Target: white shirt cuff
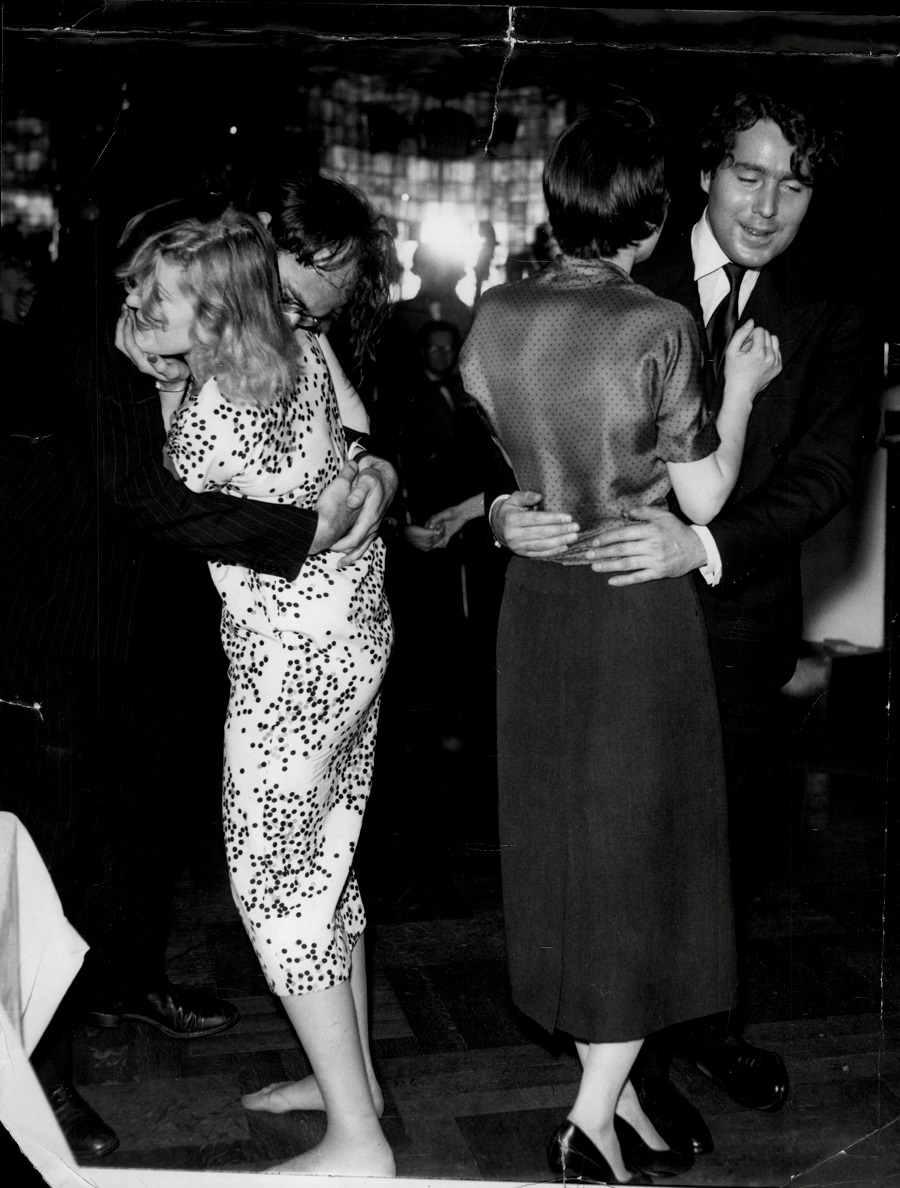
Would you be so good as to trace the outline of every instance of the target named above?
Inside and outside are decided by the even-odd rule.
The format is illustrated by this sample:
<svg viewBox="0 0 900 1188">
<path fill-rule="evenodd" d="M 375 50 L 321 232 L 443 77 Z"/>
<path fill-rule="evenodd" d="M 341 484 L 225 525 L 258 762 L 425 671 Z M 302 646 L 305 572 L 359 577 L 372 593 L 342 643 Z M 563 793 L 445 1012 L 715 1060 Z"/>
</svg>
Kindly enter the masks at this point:
<svg viewBox="0 0 900 1188">
<path fill-rule="evenodd" d="M 709 587 L 718 585 L 722 576 L 722 559 L 712 534 L 706 526 L 693 524 L 689 525 L 699 537 L 704 546 L 708 562 L 700 568 L 700 572 Z"/>
<path fill-rule="evenodd" d="M 500 548 L 504 547 L 494 532 L 492 520 L 492 515 L 493 511 L 498 504 L 510 497 L 509 494 L 501 494 L 493 500 L 487 513 L 488 524 L 494 537 L 494 546 Z"/>
</svg>

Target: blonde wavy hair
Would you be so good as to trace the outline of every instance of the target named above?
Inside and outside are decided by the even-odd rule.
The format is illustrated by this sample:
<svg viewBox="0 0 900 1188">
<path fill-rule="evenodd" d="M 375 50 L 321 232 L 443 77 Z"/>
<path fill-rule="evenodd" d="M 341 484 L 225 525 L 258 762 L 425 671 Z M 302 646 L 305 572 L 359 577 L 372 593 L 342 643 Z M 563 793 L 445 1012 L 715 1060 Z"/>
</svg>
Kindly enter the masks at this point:
<svg viewBox="0 0 900 1188">
<path fill-rule="evenodd" d="M 295 385 L 299 369 L 298 348 L 281 306 L 275 243 L 257 218 L 228 206 L 212 219 L 185 218 L 147 236 L 116 271 L 128 289 L 144 291 L 139 317 L 150 325 L 161 326 L 158 269 L 162 261 L 181 267 L 180 291 L 194 304 L 196 319 L 192 334 L 195 344 L 191 352 L 194 381 L 200 386 L 214 375 L 225 398 L 267 405 Z M 136 216 L 122 238 L 133 240 L 140 235 L 143 216 Z"/>
</svg>

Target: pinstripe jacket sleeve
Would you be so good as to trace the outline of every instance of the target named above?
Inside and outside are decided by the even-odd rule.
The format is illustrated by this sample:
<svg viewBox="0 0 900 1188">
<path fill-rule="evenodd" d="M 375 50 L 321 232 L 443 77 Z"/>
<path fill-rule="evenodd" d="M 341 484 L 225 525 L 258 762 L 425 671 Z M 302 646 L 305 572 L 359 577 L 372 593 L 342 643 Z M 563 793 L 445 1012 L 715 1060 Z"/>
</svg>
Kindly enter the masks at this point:
<svg viewBox="0 0 900 1188">
<path fill-rule="evenodd" d="M 181 545 L 209 559 L 240 565 L 291 580 L 296 576 L 309 551 L 318 521 L 316 510 L 269 504 L 217 493 L 196 494 L 165 468 L 163 458 L 164 430 L 155 389 L 147 377 L 136 372 L 124 358 L 119 362 L 109 350 L 98 353 L 94 387 L 97 463 L 100 492 L 116 519 L 124 526 L 164 542 Z"/>
</svg>

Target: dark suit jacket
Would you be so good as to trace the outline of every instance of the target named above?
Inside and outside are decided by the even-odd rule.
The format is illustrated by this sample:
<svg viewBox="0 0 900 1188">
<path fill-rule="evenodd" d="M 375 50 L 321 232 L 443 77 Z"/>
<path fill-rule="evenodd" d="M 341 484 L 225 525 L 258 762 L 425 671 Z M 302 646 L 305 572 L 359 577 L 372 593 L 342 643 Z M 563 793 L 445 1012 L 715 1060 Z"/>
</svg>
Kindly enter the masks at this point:
<svg viewBox="0 0 900 1188">
<path fill-rule="evenodd" d="M 783 364 L 782 373 L 754 400 L 738 482 L 724 509 L 709 526 L 723 559 L 723 576 L 719 587 L 700 586 L 713 646 L 724 635 L 737 645 L 748 663 L 774 683 L 788 680 L 792 671 L 801 628 L 800 543 L 828 522 L 853 495 L 865 437 L 874 415 L 878 354 L 864 292 L 840 270 L 827 252 L 811 250 L 799 239 L 762 270 L 743 314 L 779 337 Z M 693 273 L 689 228 L 667 227 L 651 259 L 635 268 L 633 278 L 661 296 L 681 302 L 694 315 L 703 351 L 707 351 L 702 312 Z M 712 411 L 719 409 L 724 379 L 716 385 L 707 362 L 707 389 Z"/>
<path fill-rule="evenodd" d="M 298 573 L 315 533 L 317 512 L 212 493 L 196 495 L 162 464 L 165 434 L 154 385 L 114 349 L 110 340 L 119 294 L 109 309 L 90 292 L 80 303 L 70 296 L 60 307 L 10 339 L 5 359 L 9 398 L 5 429 L 0 439 L 0 489 L 4 510 L 0 523 L 0 550 L 6 577 L 0 588 L 0 637 L 46 654 L 127 659 L 136 632 L 143 632 L 158 601 L 177 602 L 189 577 L 188 550 L 198 558 L 238 564 L 291 579 Z"/>
<path fill-rule="evenodd" d="M 394 517 L 420 526 L 431 516 L 481 491 L 484 467 L 496 449 L 475 405 L 465 403 L 459 376 L 448 376 L 444 384 L 457 402 L 452 411 L 441 391 L 441 384 L 420 369 L 398 382 L 392 393 L 395 407 L 390 418 L 381 427 L 384 436 L 379 441 L 397 466 L 401 486 L 391 512 Z"/>
</svg>

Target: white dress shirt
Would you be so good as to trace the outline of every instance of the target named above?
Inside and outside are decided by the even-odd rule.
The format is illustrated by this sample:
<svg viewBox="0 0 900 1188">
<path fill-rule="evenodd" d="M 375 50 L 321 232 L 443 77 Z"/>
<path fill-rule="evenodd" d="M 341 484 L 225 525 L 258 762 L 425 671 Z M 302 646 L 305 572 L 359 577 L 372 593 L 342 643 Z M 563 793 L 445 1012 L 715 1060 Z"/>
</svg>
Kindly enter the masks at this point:
<svg viewBox="0 0 900 1188">
<path fill-rule="evenodd" d="M 708 220 L 708 213 L 706 209 L 691 231 L 691 248 L 694 267 L 694 280 L 697 285 L 705 325 L 707 325 L 714 311 L 730 291 L 730 285 L 723 266 L 731 262 L 716 240 Z M 759 276 L 758 270 L 747 269 L 742 279 L 738 301 L 738 317 L 740 318 Z"/>
<path fill-rule="evenodd" d="M 691 248 L 694 267 L 694 277 L 703 314 L 704 324 L 707 325 L 714 311 L 730 292 L 730 284 L 723 266 L 731 261 L 716 240 L 708 220 L 708 210 L 705 211 L 693 228 L 691 234 Z M 708 585 L 716 586 L 722 577 L 722 560 L 713 536 L 708 527 L 691 524 L 691 528 L 697 533 L 704 545 L 708 562 L 699 570 Z M 740 318 L 759 276 L 758 270 L 747 269 L 742 278 L 738 299 L 738 317 Z"/>
</svg>

